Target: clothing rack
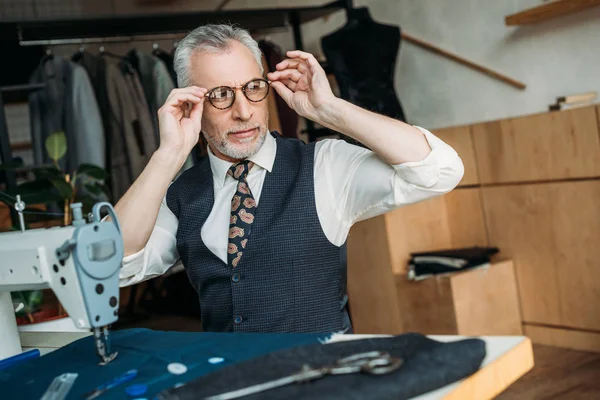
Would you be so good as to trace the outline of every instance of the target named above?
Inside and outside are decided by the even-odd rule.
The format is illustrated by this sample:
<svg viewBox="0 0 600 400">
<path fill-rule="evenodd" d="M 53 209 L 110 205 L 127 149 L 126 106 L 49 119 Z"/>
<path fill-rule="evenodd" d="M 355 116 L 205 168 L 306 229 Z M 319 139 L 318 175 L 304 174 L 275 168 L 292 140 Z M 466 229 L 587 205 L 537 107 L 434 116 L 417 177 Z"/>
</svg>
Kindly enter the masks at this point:
<svg viewBox="0 0 600 400">
<path fill-rule="evenodd" d="M 184 34 L 202 24 L 209 23 L 231 22 L 236 23 L 252 32 L 259 30 L 294 27 L 294 36 L 300 32 L 295 27 L 305 23 L 326 16 L 343 9 L 351 10 L 352 0 L 337 0 L 319 6 L 284 8 L 251 9 L 237 10 L 222 10 L 195 12 L 133 15 L 109 15 L 105 16 L 62 19 L 7 21 L 0 22 L 0 40 L 18 40 L 21 45 L 29 45 L 33 42 L 46 41 L 59 39 L 88 38 L 108 38 L 118 36 L 130 36 L 180 33 Z"/>
<path fill-rule="evenodd" d="M 21 41 L 19 42 L 21 46 L 53 46 L 79 44 L 81 45 L 90 44 L 128 43 L 133 42 L 154 42 L 164 40 L 170 40 L 177 41 L 183 38 L 185 34 L 165 34 L 163 35 L 153 35 L 131 36 L 98 37 L 92 38 L 79 38 L 57 39 L 48 39 Z"/>
<path fill-rule="evenodd" d="M 252 32 L 276 29 L 291 29 L 296 50 L 305 50 L 301 29 L 302 24 L 334 13 L 341 10 L 348 12 L 353 8 L 352 0 L 335 0 L 320 6 L 284 8 L 234 10 L 221 10 L 226 1 L 214 11 L 177 13 L 129 15 L 116 15 L 85 18 L 4 21 L 0 22 L 0 41 L 16 41 L 22 46 L 48 46 L 70 44 L 109 43 L 141 41 L 157 41 L 163 39 L 178 40 L 191 30 L 202 24 L 226 22 L 236 23 Z M 0 92 L 0 154 L 2 163 L 12 162 L 12 154 L 4 109 L 6 102 L 26 102 L 29 93 L 40 88 L 29 85 L 2 88 Z M 306 119 L 306 126 L 311 141 L 319 137 L 312 121 Z M 13 188 L 16 184 L 12 173 L 6 172 L 7 187 Z"/>
</svg>

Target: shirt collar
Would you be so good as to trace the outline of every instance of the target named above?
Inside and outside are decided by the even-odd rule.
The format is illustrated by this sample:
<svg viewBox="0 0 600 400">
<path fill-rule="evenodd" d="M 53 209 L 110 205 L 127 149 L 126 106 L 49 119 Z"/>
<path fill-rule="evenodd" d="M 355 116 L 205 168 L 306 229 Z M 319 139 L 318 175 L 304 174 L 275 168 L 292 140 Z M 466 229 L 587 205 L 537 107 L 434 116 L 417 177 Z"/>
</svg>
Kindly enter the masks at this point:
<svg viewBox="0 0 600 400">
<path fill-rule="evenodd" d="M 254 170 L 257 166 L 271 172 L 273 167 L 276 153 L 276 141 L 269 131 L 267 132 L 265 141 L 257 153 L 249 157 L 248 160 L 252 161 L 255 165 L 252 170 Z M 233 163 L 218 158 L 208 146 L 208 156 L 214 180 L 222 187 L 224 184 L 227 177 L 227 172 Z"/>
</svg>

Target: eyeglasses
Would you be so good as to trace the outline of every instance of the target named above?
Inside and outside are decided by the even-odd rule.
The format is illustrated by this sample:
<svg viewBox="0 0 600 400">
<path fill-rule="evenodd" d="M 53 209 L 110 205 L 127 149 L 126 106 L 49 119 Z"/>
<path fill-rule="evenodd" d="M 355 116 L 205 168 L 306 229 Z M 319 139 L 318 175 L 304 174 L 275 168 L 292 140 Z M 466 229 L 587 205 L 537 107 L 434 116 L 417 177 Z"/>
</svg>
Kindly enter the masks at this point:
<svg viewBox="0 0 600 400">
<path fill-rule="evenodd" d="M 255 79 L 243 85 L 235 87 L 225 86 L 221 86 L 213 88 L 205 95 L 213 106 L 218 109 L 228 109 L 234 104 L 236 96 L 236 89 L 240 87 L 242 91 L 247 99 L 252 102 L 259 102 L 265 99 L 269 93 L 270 81 L 263 79 Z"/>
</svg>

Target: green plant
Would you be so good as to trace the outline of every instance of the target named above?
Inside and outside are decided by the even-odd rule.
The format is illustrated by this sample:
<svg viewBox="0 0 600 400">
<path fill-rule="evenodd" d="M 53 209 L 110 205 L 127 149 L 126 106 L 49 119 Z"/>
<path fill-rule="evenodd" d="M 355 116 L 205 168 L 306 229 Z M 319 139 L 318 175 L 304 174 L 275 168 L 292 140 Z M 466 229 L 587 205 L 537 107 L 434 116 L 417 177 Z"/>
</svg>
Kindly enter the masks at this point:
<svg viewBox="0 0 600 400">
<path fill-rule="evenodd" d="M 33 179 L 29 179 L 7 192 L 0 192 L 0 200 L 10 207 L 14 207 L 16 194 L 20 195 L 22 200 L 29 206 L 33 204 L 56 204 L 64 210 L 63 225 L 71 224 L 70 204 L 74 202 L 82 202 L 84 215 L 91 211 L 93 204 L 108 198 L 108 190 L 105 183 L 107 176 L 106 171 L 100 167 L 89 164 L 82 164 L 74 171 L 65 171 L 60 167 L 59 162 L 67 153 L 67 141 L 64 132 L 57 132 L 50 135 L 45 142 L 45 146 L 48 157 L 52 160 L 52 164 L 40 166 L 25 166 L 21 163 L 12 163 L 0 165 L 0 170 L 11 170 L 33 174 Z M 28 217 L 26 222 L 53 219 L 57 216 L 38 214 L 34 217 Z M 33 208 L 26 208 L 25 215 L 32 211 L 40 211 Z"/>
<path fill-rule="evenodd" d="M 16 317 L 26 317 L 29 323 L 33 323 L 34 319 L 33 314 L 40 310 L 43 302 L 43 295 L 42 290 L 30 290 L 28 291 L 20 291 L 12 293 L 11 294 L 15 311 Z"/>
<path fill-rule="evenodd" d="M 60 167 L 59 162 L 67 153 L 67 141 L 64 132 L 56 132 L 49 136 L 45 142 L 45 147 L 52 164 L 40 166 L 25 166 L 21 163 L 9 163 L 0 165 L 0 170 L 24 173 L 32 179 L 27 179 L 9 191 L 0 193 L 0 201 L 10 207 L 14 207 L 16 194 L 20 195 L 27 206 L 23 213 L 26 223 L 45 221 L 61 218 L 64 225 L 70 225 L 72 216 L 69 206 L 74 202 L 82 202 L 84 215 L 90 212 L 96 202 L 108 199 L 108 192 L 105 182 L 107 175 L 106 171 L 98 166 L 87 164 L 81 164 L 75 171 L 67 172 Z M 11 293 L 17 317 L 24 316 L 30 323 L 34 322 L 34 314 L 42 309 L 43 303 L 43 290 L 30 290 Z M 55 204 L 63 210 L 64 215 L 41 212 L 36 208 L 30 205 L 48 205 Z M 19 230 L 20 227 L 13 225 L 11 230 Z M 60 305 L 58 313 L 62 313 Z"/>
</svg>

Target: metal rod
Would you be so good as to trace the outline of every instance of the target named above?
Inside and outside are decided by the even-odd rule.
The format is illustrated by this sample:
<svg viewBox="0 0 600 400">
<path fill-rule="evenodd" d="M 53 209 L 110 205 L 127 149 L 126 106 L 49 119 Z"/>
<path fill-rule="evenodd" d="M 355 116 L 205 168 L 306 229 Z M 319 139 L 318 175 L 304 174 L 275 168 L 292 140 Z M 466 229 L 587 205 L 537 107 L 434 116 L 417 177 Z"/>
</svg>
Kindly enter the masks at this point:
<svg viewBox="0 0 600 400">
<path fill-rule="evenodd" d="M 19 43 L 22 46 L 53 46 L 58 45 L 81 44 L 108 43 L 125 43 L 137 41 L 148 41 L 171 40 L 176 40 L 181 39 L 186 35 L 182 34 L 164 34 L 162 35 L 153 35 L 131 36 L 97 37 L 99 38 L 76 38 L 62 39 L 40 40 L 20 40 Z"/>
</svg>

